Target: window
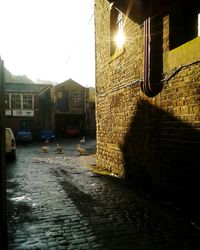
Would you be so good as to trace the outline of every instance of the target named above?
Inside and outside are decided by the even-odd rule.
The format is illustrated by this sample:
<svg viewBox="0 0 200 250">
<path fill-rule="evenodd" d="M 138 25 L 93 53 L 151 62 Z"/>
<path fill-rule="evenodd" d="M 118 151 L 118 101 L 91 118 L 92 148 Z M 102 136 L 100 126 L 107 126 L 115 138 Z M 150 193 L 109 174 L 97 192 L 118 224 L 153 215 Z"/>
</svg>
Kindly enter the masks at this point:
<svg viewBox="0 0 200 250">
<path fill-rule="evenodd" d="M 173 9 L 170 14 L 169 27 L 169 44 L 170 50 L 175 48 L 193 39 L 199 35 L 200 35 L 200 30 L 199 32 L 200 27 L 199 20 L 199 10 L 197 6 L 189 5 L 185 5 L 178 8 Z"/>
<path fill-rule="evenodd" d="M 124 41 L 123 32 L 123 17 L 122 12 L 115 8 L 112 8 L 110 12 L 110 54 L 113 55 L 116 51 L 117 47 L 122 48 L 123 46 Z"/>
<path fill-rule="evenodd" d="M 80 106 L 81 95 L 80 92 L 72 92 L 72 106 Z"/>
<path fill-rule="evenodd" d="M 32 109 L 33 107 L 32 95 L 23 95 L 23 109 Z"/>
<path fill-rule="evenodd" d="M 12 94 L 11 99 L 11 107 L 14 109 L 21 109 L 21 98 L 20 94 Z"/>
<path fill-rule="evenodd" d="M 62 91 L 64 92 L 58 92 L 57 97 L 57 111 L 62 112 L 67 112 L 68 110 L 68 92 L 66 91 Z"/>
</svg>

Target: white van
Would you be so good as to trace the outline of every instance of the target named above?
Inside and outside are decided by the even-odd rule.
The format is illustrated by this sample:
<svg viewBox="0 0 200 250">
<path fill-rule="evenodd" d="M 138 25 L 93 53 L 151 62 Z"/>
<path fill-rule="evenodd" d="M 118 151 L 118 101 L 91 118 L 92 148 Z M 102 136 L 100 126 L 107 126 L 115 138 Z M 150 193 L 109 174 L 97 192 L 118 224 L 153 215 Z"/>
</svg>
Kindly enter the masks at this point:
<svg viewBox="0 0 200 250">
<path fill-rule="evenodd" d="M 15 160 L 16 158 L 16 143 L 14 135 L 12 130 L 10 129 L 12 128 L 6 128 L 6 133 L 5 137 L 6 143 L 6 156 L 10 158 L 11 160 Z"/>
</svg>

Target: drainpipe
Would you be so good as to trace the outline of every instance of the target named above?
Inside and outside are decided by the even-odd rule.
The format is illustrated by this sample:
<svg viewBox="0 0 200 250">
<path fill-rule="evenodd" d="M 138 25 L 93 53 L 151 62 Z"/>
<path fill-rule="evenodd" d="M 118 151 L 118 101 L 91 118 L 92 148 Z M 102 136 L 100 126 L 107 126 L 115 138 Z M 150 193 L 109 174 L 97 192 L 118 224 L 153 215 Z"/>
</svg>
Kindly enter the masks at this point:
<svg viewBox="0 0 200 250">
<path fill-rule="evenodd" d="M 150 77 L 150 44 L 151 40 L 150 33 L 150 17 L 148 17 L 144 22 L 144 82 L 143 82 L 141 87 L 143 92 L 148 95 L 149 94 L 153 91 L 151 90 Z"/>
<path fill-rule="evenodd" d="M 161 81 L 162 61 L 162 51 L 160 48 L 161 34 L 160 30 L 156 30 L 156 33 L 155 30 L 155 25 L 159 27 L 160 23 L 159 19 L 155 19 L 155 17 L 153 21 L 149 16 L 144 22 L 144 80 L 141 84 L 141 88 L 144 93 L 149 97 L 153 97 L 155 96 L 162 90 L 163 84 Z M 152 33 L 154 33 L 153 35 L 152 37 Z M 153 31 L 150 30 L 153 29 Z"/>
<path fill-rule="evenodd" d="M 85 88 L 84 95 L 84 107 L 85 121 L 84 120 L 85 124 L 85 133 L 89 132 L 88 131 L 88 94 L 89 88 Z"/>
<path fill-rule="evenodd" d="M 47 122 L 45 118 L 45 120 L 43 119 L 42 121 L 41 116 L 42 115 L 44 114 L 41 114 L 41 105 L 40 101 L 41 95 L 45 94 L 45 92 L 47 92 L 51 87 L 52 89 L 52 85 L 46 85 L 48 86 L 44 86 L 39 92 L 38 95 L 39 101 L 38 99 L 39 105 L 39 118 L 40 130 L 41 128 L 42 127 L 46 127 Z M 52 120 L 52 107 L 51 103 L 52 101 L 51 92 L 50 94 L 50 103 L 51 107 L 50 112 L 50 123 L 51 129 L 53 129 Z M 42 126 L 41 125 L 42 123 Z"/>
</svg>

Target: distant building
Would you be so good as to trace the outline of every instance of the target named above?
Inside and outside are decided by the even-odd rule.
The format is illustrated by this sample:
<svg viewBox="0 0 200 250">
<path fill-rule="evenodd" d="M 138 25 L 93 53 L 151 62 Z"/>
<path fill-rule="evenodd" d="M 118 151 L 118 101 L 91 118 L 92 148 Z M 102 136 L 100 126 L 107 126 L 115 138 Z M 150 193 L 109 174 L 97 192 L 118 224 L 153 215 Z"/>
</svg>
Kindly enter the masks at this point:
<svg viewBox="0 0 200 250">
<path fill-rule="evenodd" d="M 16 83 L 5 83 L 5 106 L 6 126 L 11 128 L 15 133 L 21 129 L 28 129 L 32 131 L 35 139 L 37 139 L 41 130 L 46 129 L 51 129 L 55 130 L 56 135 L 64 136 L 66 128 L 70 125 L 74 125 L 79 128 L 82 135 L 89 134 L 94 136 L 96 131 L 95 118 L 95 92 L 94 88 L 86 88 L 74 81 L 70 79 L 55 86 L 46 84 Z"/>
<path fill-rule="evenodd" d="M 89 132 L 88 131 L 89 127 L 88 126 L 88 119 L 92 120 L 91 119 L 91 114 L 88 109 L 89 109 L 89 89 L 84 87 L 71 79 L 63 82 L 57 85 L 52 88 L 52 98 L 53 102 L 52 115 L 52 124 L 54 128 L 57 135 L 65 135 L 65 133 L 67 126 L 76 126 L 80 129 L 82 136 Z M 90 111 L 94 113 L 94 110 Z"/>
<path fill-rule="evenodd" d="M 10 127 L 15 133 L 21 129 L 27 129 L 31 130 L 35 138 L 37 137 L 40 130 L 44 128 L 49 128 L 51 121 L 51 101 L 50 90 L 52 86 L 43 84 L 19 83 L 5 83 L 5 117 L 6 127 Z"/>
</svg>

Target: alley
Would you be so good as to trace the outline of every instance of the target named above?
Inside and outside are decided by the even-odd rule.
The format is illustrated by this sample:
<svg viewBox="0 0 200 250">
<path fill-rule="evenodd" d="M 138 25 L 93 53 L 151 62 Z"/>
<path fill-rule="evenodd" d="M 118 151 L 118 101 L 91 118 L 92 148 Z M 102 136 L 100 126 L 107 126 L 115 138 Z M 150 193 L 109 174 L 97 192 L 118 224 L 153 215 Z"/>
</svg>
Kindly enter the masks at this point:
<svg viewBox="0 0 200 250">
<path fill-rule="evenodd" d="M 200 245 L 200 231 L 189 221 L 170 210 L 166 205 L 156 203 L 147 198 L 140 196 L 132 190 L 122 184 L 113 177 L 109 176 L 102 176 L 92 172 L 87 168 L 87 163 L 94 163 L 95 158 L 91 156 L 95 151 L 95 140 L 86 141 L 83 146 L 86 150 L 86 156 L 78 156 L 76 149 L 77 139 L 59 142 L 64 148 L 63 154 L 57 154 L 55 143 L 50 143 L 48 153 L 43 153 L 39 150 L 43 143 L 17 146 L 17 162 L 7 164 L 7 189 L 8 211 L 8 229 L 9 249 L 51 249 L 98 249 L 105 250 L 109 249 L 134 250 L 150 249 L 154 250 L 159 249 L 172 249 L 176 250 L 181 249 L 199 249 Z"/>
</svg>

